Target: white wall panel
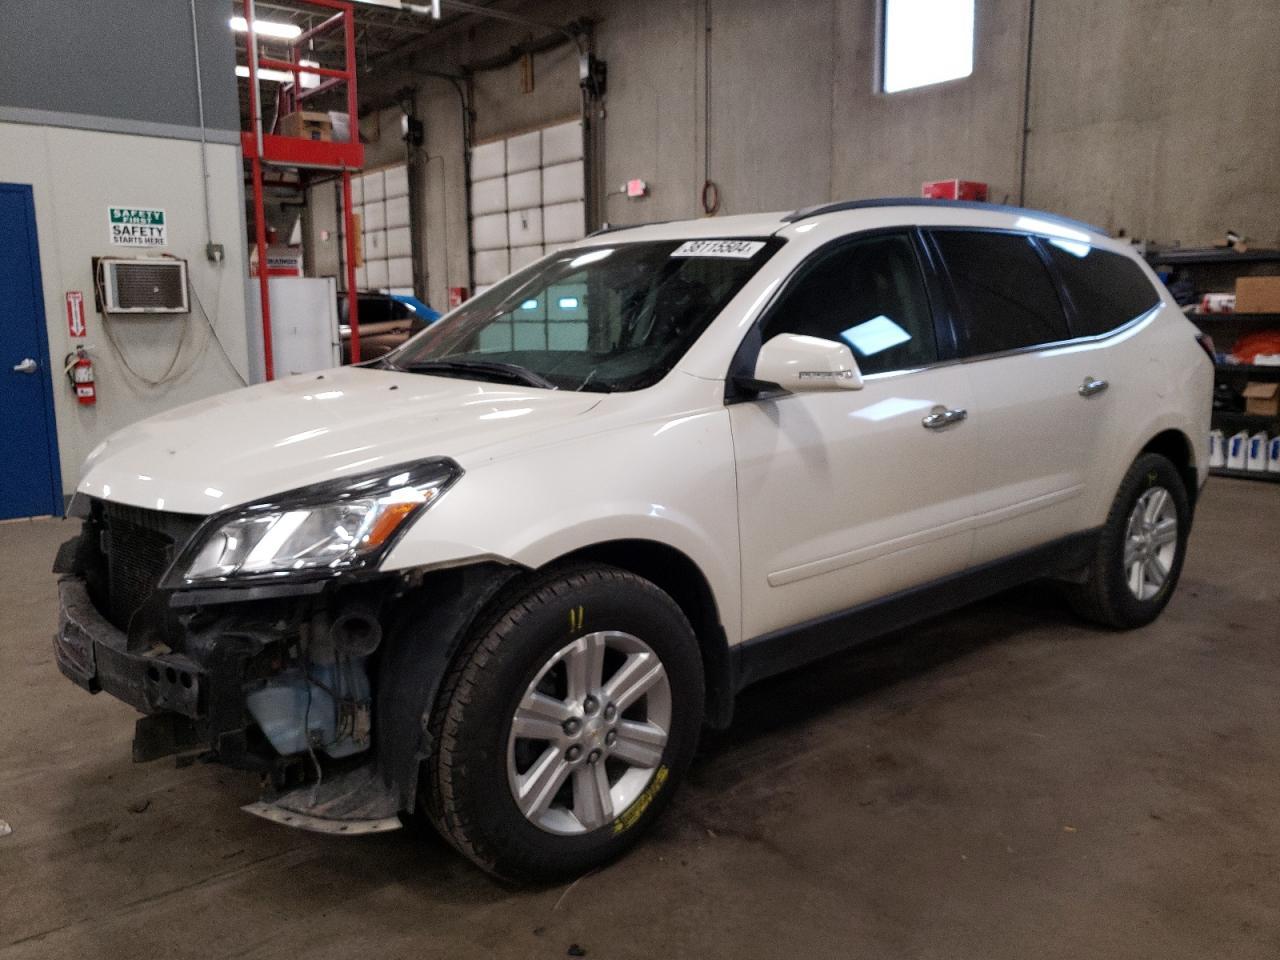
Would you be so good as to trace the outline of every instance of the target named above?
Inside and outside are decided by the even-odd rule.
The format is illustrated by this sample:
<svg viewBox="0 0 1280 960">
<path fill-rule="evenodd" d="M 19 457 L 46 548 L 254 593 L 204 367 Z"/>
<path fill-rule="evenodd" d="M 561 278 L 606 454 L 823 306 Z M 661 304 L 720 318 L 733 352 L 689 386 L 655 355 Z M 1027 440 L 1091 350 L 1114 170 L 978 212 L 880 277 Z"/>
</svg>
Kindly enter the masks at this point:
<svg viewBox="0 0 1280 960">
<path fill-rule="evenodd" d="M 388 261 L 384 259 L 374 259 L 367 262 L 368 289 L 384 289 L 388 284 L 388 271 L 387 267 Z"/>
<path fill-rule="evenodd" d="M 544 208 L 543 239 L 546 244 L 565 243 L 584 237 L 584 223 L 585 209 L 582 200 L 562 204 L 550 205 Z"/>
<path fill-rule="evenodd" d="M 584 164 L 579 160 L 545 167 L 541 171 L 542 204 L 551 204 L 584 199 L 585 193 Z"/>
<path fill-rule="evenodd" d="M 351 190 L 353 207 L 363 203 L 363 180 L 361 176 L 351 176 Z M 340 198 L 341 185 L 339 183 L 338 188 Z"/>
<path fill-rule="evenodd" d="M 546 166 L 583 158 L 583 139 L 581 122 L 573 121 L 545 128 L 541 131 L 542 143 L 542 152 L 541 163 Z"/>
<path fill-rule="evenodd" d="M 382 230 L 366 230 L 364 234 L 364 259 L 368 262 L 386 258 L 386 232 Z"/>
<path fill-rule="evenodd" d="M 477 216 L 499 212 L 504 212 L 507 208 L 507 193 L 505 176 L 488 179 L 473 181 L 471 191 L 471 208 L 473 216 Z"/>
<path fill-rule="evenodd" d="M 389 199 L 385 201 L 385 224 L 388 229 L 396 227 L 410 227 L 410 212 L 408 195 Z"/>
<path fill-rule="evenodd" d="M 541 162 L 541 131 L 536 131 L 506 140 L 506 165 L 508 174 L 537 168 Z"/>
<path fill-rule="evenodd" d="M 506 248 L 498 250 L 477 251 L 474 258 L 475 266 L 475 279 L 477 284 L 486 284 L 491 285 L 506 276 L 509 271 L 509 261 L 508 252 Z"/>
<path fill-rule="evenodd" d="M 508 247 L 507 214 L 497 213 L 474 218 L 472 232 L 473 247 L 478 251 L 504 248 Z"/>
<path fill-rule="evenodd" d="M 506 275 L 539 259 L 551 243 L 557 245 L 580 239 L 584 233 L 585 193 L 582 132 L 581 122 L 574 121 L 484 144 L 473 150 L 471 172 L 472 245 L 475 252 L 474 286 L 477 293 Z"/>
<path fill-rule="evenodd" d="M 541 178 L 539 170 L 535 169 L 515 174 L 509 174 L 507 178 L 507 209 L 514 210 L 540 206 L 542 202 Z"/>
<path fill-rule="evenodd" d="M 412 287 L 413 280 L 412 257 L 405 256 L 391 258 L 387 260 L 388 270 L 388 286 L 393 287 Z"/>
<path fill-rule="evenodd" d="M 543 254 L 543 246 L 539 245 L 512 247 L 510 251 L 510 270 L 514 272 L 539 259 Z"/>
<path fill-rule="evenodd" d="M 382 170 L 364 174 L 362 178 L 363 184 L 362 196 L 365 203 L 384 199 L 384 178 Z"/>
<path fill-rule="evenodd" d="M 409 186 L 407 165 L 402 164 L 383 170 L 384 179 L 384 196 L 388 199 L 395 197 L 407 197 L 409 193 Z"/>
<path fill-rule="evenodd" d="M 505 141 L 497 141 L 480 145 L 472 148 L 471 157 L 471 179 L 475 181 L 501 176 L 506 173 L 506 146 Z"/>
<path fill-rule="evenodd" d="M 386 206 L 384 201 L 378 201 L 364 204 L 362 214 L 362 225 L 366 232 L 382 229 L 386 226 Z"/>
<path fill-rule="evenodd" d="M 513 247 L 539 244 L 543 243 L 543 212 L 541 207 L 534 207 L 528 209 L 511 211 L 508 215 L 508 243 Z"/>
<path fill-rule="evenodd" d="M 412 256 L 411 229 L 407 226 L 388 229 L 386 235 L 387 239 L 386 252 L 389 258 Z"/>
</svg>

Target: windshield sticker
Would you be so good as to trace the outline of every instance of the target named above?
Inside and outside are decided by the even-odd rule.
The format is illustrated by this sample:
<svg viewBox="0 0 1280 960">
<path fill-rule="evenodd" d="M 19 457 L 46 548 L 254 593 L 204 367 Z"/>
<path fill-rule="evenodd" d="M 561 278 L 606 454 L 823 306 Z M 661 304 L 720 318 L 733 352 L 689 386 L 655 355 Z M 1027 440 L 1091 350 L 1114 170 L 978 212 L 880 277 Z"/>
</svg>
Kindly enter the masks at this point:
<svg viewBox="0 0 1280 960">
<path fill-rule="evenodd" d="M 672 253 L 670 257 L 709 257 L 743 259 L 750 259 L 766 245 L 763 241 L 727 240 L 693 240 L 684 243 Z"/>
</svg>

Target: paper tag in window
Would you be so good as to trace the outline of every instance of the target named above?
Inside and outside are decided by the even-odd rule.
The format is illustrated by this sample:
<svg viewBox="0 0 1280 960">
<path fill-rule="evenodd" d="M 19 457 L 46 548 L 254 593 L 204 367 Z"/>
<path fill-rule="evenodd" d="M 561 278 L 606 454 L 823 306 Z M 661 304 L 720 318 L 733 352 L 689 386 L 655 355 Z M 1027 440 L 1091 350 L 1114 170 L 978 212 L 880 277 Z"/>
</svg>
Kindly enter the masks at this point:
<svg viewBox="0 0 1280 960">
<path fill-rule="evenodd" d="M 672 253 L 670 257 L 707 257 L 745 259 L 751 258 L 764 247 L 765 243 L 761 241 L 714 239 L 712 240 L 693 240 L 685 242 Z"/>
</svg>

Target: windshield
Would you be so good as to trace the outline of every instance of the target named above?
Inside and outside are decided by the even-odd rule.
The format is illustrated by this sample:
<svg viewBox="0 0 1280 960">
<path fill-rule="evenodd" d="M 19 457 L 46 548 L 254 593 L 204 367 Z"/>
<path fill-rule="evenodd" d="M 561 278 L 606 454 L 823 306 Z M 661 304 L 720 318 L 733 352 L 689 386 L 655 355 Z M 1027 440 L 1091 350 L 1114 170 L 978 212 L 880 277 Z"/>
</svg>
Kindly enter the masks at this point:
<svg viewBox="0 0 1280 960">
<path fill-rule="evenodd" d="M 512 382 L 562 389 L 610 392 L 645 388 L 665 376 L 730 299 L 782 243 L 776 240 L 675 241 L 571 249 L 545 258 L 498 283 L 414 338 L 383 361 L 395 368 L 430 374 Z"/>
</svg>

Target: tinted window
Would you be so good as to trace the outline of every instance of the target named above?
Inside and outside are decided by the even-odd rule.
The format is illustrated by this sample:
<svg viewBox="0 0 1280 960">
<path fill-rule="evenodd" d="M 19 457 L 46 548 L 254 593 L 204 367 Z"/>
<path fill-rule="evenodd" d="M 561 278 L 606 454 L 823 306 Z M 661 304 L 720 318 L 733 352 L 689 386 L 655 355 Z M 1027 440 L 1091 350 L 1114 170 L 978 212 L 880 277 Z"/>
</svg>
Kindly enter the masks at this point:
<svg viewBox="0 0 1280 960">
<path fill-rule="evenodd" d="M 761 332 L 764 342 L 781 333 L 795 333 L 844 342 L 851 347 L 862 372 L 868 374 L 926 365 L 937 359 L 937 349 L 928 300 L 911 241 L 905 234 L 853 240 L 816 256 L 786 290 Z"/>
<path fill-rule="evenodd" d="M 993 232 L 937 231 L 933 236 L 943 257 L 957 302 L 962 350 L 967 357 L 981 355 L 1069 339 L 1069 334 L 1061 303 L 1046 267 L 1028 236 Z"/>
<path fill-rule="evenodd" d="M 1157 305 L 1160 301 L 1159 296 L 1139 266 L 1123 255 L 1093 248 L 1087 244 L 1044 238 L 1042 243 L 1059 275 L 1074 309 L 1072 324 L 1074 336 L 1086 336 L 1106 333 L 1129 322 Z"/>
</svg>

